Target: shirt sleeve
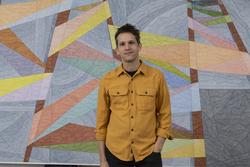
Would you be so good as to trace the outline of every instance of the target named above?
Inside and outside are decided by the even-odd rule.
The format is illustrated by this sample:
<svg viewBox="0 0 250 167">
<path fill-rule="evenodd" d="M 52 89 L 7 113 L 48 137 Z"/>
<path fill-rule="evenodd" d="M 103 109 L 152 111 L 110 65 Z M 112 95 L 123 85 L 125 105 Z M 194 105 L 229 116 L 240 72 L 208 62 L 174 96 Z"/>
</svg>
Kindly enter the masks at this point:
<svg viewBox="0 0 250 167">
<path fill-rule="evenodd" d="M 109 121 L 110 112 L 109 107 L 109 97 L 105 88 L 105 81 L 103 78 L 100 82 L 99 86 L 98 97 L 97 109 L 96 116 L 96 127 L 95 131 L 96 135 L 96 140 L 100 140 L 104 141 L 106 137 L 107 126 Z"/>
<path fill-rule="evenodd" d="M 158 127 L 157 128 L 157 136 L 159 136 L 165 138 L 172 139 L 172 134 L 171 130 L 172 126 L 171 109 L 170 99 L 169 92 L 167 87 L 167 83 L 164 78 L 163 74 L 161 72 L 160 78 L 160 82 L 158 91 L 157 96 L 156 106 L 157 116 Z"/>
</svg>

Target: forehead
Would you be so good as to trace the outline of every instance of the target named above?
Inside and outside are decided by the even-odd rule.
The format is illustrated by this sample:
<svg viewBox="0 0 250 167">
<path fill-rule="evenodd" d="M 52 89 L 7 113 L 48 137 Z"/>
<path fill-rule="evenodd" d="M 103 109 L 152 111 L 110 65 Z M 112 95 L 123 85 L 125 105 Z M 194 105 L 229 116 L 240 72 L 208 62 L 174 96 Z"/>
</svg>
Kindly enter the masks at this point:
<svg viewBox="0 0 250 167">
<path fill-rule="evenodd" d="M 127 32 L 119 34 L 117 38 L 118 42 L 134 41 L 136 41 L 136 38 L 132 33 Z"/>
</svg>

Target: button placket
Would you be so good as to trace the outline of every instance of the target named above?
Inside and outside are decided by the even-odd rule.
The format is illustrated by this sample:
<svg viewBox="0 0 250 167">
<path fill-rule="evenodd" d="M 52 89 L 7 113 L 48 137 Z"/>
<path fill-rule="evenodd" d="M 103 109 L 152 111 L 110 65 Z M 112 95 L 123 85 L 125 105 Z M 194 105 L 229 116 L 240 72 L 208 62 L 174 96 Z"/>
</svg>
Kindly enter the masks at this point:
<svg viewBox="0 0 250 167">
<path fill-rule="evenodd" d="M 130 133 L 132 138 L 134 138 L 134 135 L 133 130 L 134 132 L 135 118 L 134 120 L 135 116 L 134 118 L 135 114 L 135 105 L 134 101 L 135 103 L 134 98 L 135 94 L 134 89 L 134 82 L 136 82 L 132 80 L 132 79 L 131 77 L 130 86 L 130 92 L 129 90 L 130 94 L 131 101 L 130 102 L 131 106 L 130 115 Z M 132 139 L 132 145 L 134 141 Z"/>
</svg>

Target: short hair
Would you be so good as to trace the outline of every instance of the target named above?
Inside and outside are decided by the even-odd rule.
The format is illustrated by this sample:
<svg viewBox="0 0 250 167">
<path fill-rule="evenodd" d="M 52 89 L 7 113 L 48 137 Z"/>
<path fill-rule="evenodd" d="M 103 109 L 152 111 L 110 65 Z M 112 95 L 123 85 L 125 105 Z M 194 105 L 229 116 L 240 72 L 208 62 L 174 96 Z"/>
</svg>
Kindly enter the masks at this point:
<svg viewBox="0 0 250 167">
<path fill-rule="evenodd" d="M 140 39 L 140 31 L 134 26 L 128 23 L 124 25 L 117 29 L 117 33 L 116 31 L 115 36 L 116 46 L 118 46 L 118 39 L 117 39 L 119 35 L 119 34 L 124 33 L 130 33 L 134 35 L 138 44 L 141 44 Z"/>
</svg>

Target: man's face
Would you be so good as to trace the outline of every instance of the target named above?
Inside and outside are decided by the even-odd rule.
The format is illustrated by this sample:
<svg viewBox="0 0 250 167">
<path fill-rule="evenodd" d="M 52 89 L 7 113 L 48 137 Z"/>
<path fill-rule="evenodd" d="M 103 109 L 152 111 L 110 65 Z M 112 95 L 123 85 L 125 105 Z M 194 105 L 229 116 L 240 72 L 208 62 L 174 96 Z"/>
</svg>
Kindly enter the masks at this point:
<svg viewBox="0 0 250 167">
<path fill-rule="evenodd" d="M 127 33 L 122 33 L 118 35 L 117 40 L 118 44 L 117 45 L 116 51 L 118 55 L 120 55 L 123 62 L 130 63 L 138 60 L 139 58 L 139 52 L 141 49 L 141 44 L 138 44 L 134 35 L 126 32 Z"/>
</svg>

